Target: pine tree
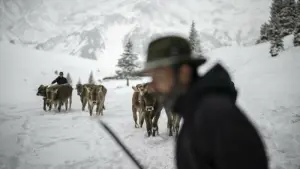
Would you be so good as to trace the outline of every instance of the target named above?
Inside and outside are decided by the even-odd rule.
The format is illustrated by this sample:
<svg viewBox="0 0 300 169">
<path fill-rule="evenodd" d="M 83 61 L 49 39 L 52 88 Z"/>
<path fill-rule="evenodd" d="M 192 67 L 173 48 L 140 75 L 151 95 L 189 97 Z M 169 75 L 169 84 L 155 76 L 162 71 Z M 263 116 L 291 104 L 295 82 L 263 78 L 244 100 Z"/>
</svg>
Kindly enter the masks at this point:
<svg viewBox="0 0 300 169">
<path fill-rule="evenodd" d="M 300 0 L 298 0 L 298 2 L 296 3 L 295 12 L 296 10 L 296 14 L 299 18 L 300 14 Z"/>
<path fill-rule="evenodd" d="M 117 76 L 122 79 L 128 79 L 132 73 L 134 73 L 138 67 L 137 63 L 136 63 L 138 59 L 137 55 L 133 52 L 133 44 L 131 40 L 129 39 L 124 48 L 124 50 L 123 54 L 122 54 L 120 59 L 118 59 L 118 62 L 116 66 L 120 69 L 116 71 Z"/>
<path fill-rule="evenodd" d="M 81 84 L 81 79 L 79 77 L 77 84 Z"/>
<path fill-rule="evenodd" d="M 297 24 L 294 31 L 294 36 L 293 43 L 295 47 L 296 47 L 300 46 L 300 16 L 297 21 Z M 298 2 L 299 4 L 299 1 Z"/>
<path fill-rule="evenodd" d="M 269 24 L 265 22 L 261 27 L 260 30 L 260 38 L 258 42 L 258 43 L 262 43 L 270 40 L 269 30 L 270 28 L 270 24 Z"/>
<path fill-rule="evenodd" d="M 95 84 L 95 79 L 94 78 L 93 71 L 91 71 L 89 76 L 88 83 L 91 84 Z"/>
<path fill-rule="evenodd" d="M 270 8 L 270 21 L 273 22 L 273 21 L 277 16 L 280 12 L 283 7 L 283 0 L 273 0 Z"/>
<path fill-rule="evenodd" d="M 271 26 L 269 31 L 271 39 L 270 53 L 272 57 L 274 57 L 278 55 L 279 53 L 280 52 L 284 50 L 283 39 L 282 41 L 281 30 L 279 20 L 279 18 L 274 18 Z"/>
<path fill-rule="evenodd" d="M 282 2 L 282 6 L 283 8 L 287 7 L 291 7 L 294 11 L 296 6 L 296 1 L 294 0 L 283 0 Z"/>
<path fill-rule="evenodd" d="M 200 41 L 198 33 L 195 26 L 195 22 L 193 21 L 191 25 L 190 31 L 189 34 L 189 40 L 191 47 L 192 51 L 196 53 L 201 54 L 202 52 L 200 44 Z"/>
<path fill-rule="evenodd" d="M 281 26 L 282 30 L 281 34 L 282 36 L 283 37 L 292 34 L 294 29 L 296 25 L 295 24 L 297 14 L 296 13 L 296 4 L 295 0 L 284 0 L 282 5 L 283 7 L 279 13 L 279 22 Z"/>
<path fill-rule="evenodd" d="M 69 72 L 68 74 L 67 72 L 67 74 L 66 78 L 69 84 L 72 84 L 72 79 Z"/>
</svg>

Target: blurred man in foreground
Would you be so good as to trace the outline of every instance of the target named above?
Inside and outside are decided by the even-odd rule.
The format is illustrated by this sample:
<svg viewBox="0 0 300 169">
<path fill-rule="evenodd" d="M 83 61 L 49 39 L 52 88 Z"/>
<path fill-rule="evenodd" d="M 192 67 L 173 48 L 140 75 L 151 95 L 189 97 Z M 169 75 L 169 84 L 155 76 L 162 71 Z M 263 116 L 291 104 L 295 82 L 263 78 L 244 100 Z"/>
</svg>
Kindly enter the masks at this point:
<svg viewBox="0 0 300 169">
<path fill-rule="evenodd" d="M 181 115 L 184 120 L 182 128 L 179 134 L 176 146 L 176 163 L 178 169 L 268 169 L 268 162 L 264 145 L 260 137 L 258 132 L 246 116 L 236 105 L 237 92 L 231 79 L 227 71 L 219 64 L 216 65 L 203 76 L 199 76 L 197 71 L 198 67 L 205 63 L 205 59 L 201 58 L 196 59 L 192 57 L 191 48 L 187 40 L 179 36 L 165 36 L 154 40 L 148 45 L 147 59 L 144 70 L 137 74 L 145 74 L 152 77 L 151 87 L 158 93 L 166 97 L 167 99 L 164 104 L 175 112 Z"/>
</svg>

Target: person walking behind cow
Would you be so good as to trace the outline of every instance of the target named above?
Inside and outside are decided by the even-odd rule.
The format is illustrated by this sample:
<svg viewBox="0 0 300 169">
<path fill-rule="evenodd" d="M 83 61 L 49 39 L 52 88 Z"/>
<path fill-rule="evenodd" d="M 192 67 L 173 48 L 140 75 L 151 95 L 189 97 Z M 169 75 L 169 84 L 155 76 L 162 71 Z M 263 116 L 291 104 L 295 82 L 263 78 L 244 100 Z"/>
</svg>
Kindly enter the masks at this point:
<svg viewBox="0 0 300 169">
<path fill-rule="evenodd" d="M 53 80 L 51 84 L 53 84 L 57 83 L 59 85 L 63 84 L 67 84 L 68 82 L 66 78 L 64 77 L 63 76 L 63 72 L 60 72 L 58 77 L 54 80 Z"/>
<path fill-rule="evenodd" d="M 217 64 L 204 75 L 198 75 L 197 69 L 207 61 L 204 59 L 192 57 L 191 47 L 187 39 L 174 35 L 161 37 L 152 41 L 148 46 L 147 59 L 144 70 L 138 74 L 146 74 L 152 77 L 151 87 L 167 98 L 164 106 L 171 108 L 173 112 L 178 113 L 183 119 L 183 124 L 176 143 L 176 163 L 178 169 L 268 169 L 268 161 L 264 144 L 257 130 L 251 122 L 236 104 L 237 92 L 231 79 L 229 74 L 222 65 Z"/>
</svg>

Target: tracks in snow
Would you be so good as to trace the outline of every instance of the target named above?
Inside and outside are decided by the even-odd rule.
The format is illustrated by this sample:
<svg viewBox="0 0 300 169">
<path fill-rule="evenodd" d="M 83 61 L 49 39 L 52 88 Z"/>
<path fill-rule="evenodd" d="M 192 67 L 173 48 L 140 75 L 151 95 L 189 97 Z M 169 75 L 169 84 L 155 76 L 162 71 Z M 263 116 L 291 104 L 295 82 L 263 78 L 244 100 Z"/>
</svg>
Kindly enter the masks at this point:
<svg viewBox="0 0 300 169">
<path fill-rule="evenodd" d="M 44 168 L 54 169 L 65 168 L 95 168 L 104 169 L 111 168 L 126 169 L 135 167 L 127 156 L 103 129 L 96 123 L 97 117 L 89 117 L 89 113 L 80 111 L 80 102 L 75 101 L 72 112 L 68 113 L 57 113 L 45 112 L 39 107 L 34 106 L 35 104 L 16 106 L 5 106 L 0 107 L 0 133 L 2 146 L 0 146 L 0 168 Z M 142 163 L 146 168 L 154 168 L 158 166 L 161 168 L 174 168 L 173 159 L 173 137 L 167 137 L 166 118 L 162 116 L 159 123 L 160 127 L 160 136 L 153 138 L 144 138 L 145 128 L 141 129 L 134 128 L 130 106 L 130 101 L 124 103 L 124 98 L 118 101 L 111 99 L 117 96 L 108 96 L 106 102 L 108 107 L 103 116 L 99 116 L 108 123 L 125 144 Z"/>
</svg>

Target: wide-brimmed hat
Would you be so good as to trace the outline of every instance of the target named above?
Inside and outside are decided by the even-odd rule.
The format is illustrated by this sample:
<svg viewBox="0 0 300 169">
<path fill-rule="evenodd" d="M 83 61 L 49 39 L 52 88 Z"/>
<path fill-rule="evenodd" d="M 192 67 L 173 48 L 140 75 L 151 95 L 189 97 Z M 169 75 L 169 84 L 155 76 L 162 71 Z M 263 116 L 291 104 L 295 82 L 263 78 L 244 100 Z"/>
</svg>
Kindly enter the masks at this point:
<svg viewBox="0 0 300 169">
<path fill-rule="evenodd" d="M 171 66 L 175 64 L 185 63 L 190 64 L 197 65 L 201 65 L 205 63 L 206 59 L 205 58 L 198 55 L 193 54 L 191 48 L 189 41 L 187 39 L 177 35 L 169 35 L 161 37 L 160 37 L 153 40 L 149 43 L 147 51 L 146 61 L 143 69 L 139 71 L 134 73 L 133 75 L 138 76 L 147 76 L 147 72 L 150 70 L 157 68 Z"/>
</svg>

